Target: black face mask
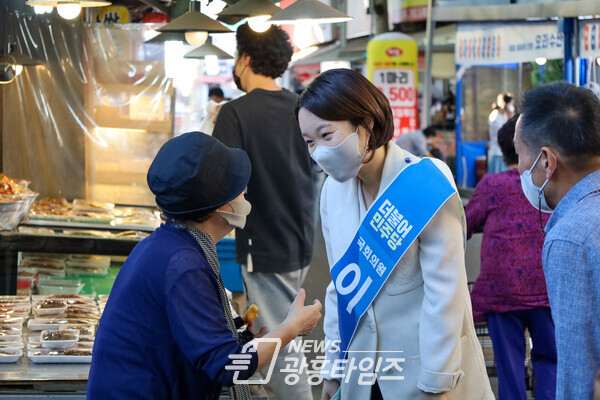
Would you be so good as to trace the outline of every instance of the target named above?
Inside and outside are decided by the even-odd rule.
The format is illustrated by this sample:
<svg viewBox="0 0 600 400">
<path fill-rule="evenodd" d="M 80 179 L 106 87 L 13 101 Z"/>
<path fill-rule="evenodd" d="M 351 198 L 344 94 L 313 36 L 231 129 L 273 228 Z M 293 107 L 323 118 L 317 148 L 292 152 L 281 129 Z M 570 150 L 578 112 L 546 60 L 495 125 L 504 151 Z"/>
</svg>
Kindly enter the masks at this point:
<svg viewBox="0 0 600 400">
<path fill-rule="evenodd" d="M 242 87 L 241 80 L 239 76 L 235 74 L 235 64 L 232 68 L 232 74 L 234 82 L 236 86 L 239 90 L 244 91 Z"/>
</svg>

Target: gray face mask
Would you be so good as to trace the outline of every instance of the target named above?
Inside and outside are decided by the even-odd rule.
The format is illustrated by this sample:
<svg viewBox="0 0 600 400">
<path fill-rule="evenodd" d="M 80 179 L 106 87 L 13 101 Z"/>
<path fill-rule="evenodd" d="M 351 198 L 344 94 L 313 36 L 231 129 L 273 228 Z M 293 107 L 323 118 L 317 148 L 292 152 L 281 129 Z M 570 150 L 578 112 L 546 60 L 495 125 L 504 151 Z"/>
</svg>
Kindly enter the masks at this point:
<svg viewBox="0 0 600 400">
<path fill-rule="evenodd" d="M 228 203 L 233 209 L 233 212 L 229 212 L 217 210 L 216 213 L 221 216 L 232 226 L 236 228 L 243 229 L 246 223 L 246 218 L 249 214 L 251 210 L 251 205 L 248 201 L 244 199 L 245 200 L 233 200 Z"/>
</svg>

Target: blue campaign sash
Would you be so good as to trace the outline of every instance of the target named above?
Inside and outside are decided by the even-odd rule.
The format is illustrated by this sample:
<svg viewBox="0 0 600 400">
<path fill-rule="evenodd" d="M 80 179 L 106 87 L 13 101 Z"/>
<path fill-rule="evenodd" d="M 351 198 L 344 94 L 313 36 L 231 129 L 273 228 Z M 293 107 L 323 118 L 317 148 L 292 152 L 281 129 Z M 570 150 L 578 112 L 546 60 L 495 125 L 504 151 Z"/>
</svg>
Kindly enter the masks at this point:
<svg viewBox="0 0 600 400">
<path fill-rule="evenodd" d="M 441 207 L 456 191 L 445 176 L 431 160 L 423 159 L 417 163 L 405 167 L 370 208 L 358 229 L 351 244 L 339 261 L 331 268 L 331 274 L 337 294 L 339 330 L 340 336 L 340 353 L 343 359 L 361 317 L 367 310 L 402 256 Z"/>
</svg>

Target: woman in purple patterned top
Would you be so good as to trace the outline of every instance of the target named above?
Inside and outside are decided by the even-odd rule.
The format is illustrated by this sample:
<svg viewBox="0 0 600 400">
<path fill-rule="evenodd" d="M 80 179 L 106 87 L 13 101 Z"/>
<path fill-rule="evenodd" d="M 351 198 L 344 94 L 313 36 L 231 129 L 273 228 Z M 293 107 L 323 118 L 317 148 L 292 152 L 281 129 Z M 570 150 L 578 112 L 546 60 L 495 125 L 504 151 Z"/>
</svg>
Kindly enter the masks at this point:
<svg viewBox="0 0 600 400">
<path fill-rule="evenodd" d="M 553 326 L 541 258 L 544 239 L 538 210 L 531 206 L 522 191 L 513 141 L 517 115 L 509 120 L 498 132 L 498 141 L 503 153 L 506 164 L 510 166 L 509 170 L 495 174 L 486 174 L 478 184 L 465 209 L 468 228 L 468 239 L 475 232 L 483 230 L 483 237 L 481 249 L 481 271 L 474 285 L 471 295 L 475 322 L 486 321 L 492 342 L 499 381 L 499 399 L 527 399 L 524 376 L 525 347 L 524 332 L 527 327 L 534 343 L 531 354 L 536 382 L 535 393 L 537 399 L 554 399 L 556 375 L 556 349 Z M 547 222 L 549 214 L 542 214 L 543 225 Z"/>
</svg>

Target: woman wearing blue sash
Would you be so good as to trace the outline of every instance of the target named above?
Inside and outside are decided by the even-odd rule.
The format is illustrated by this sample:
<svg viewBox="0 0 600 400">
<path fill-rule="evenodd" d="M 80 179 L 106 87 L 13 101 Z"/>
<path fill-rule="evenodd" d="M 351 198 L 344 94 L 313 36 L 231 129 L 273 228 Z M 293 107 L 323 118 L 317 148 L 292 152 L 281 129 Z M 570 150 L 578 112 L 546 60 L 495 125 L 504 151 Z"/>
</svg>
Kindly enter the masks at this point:
<svg viewBox="0 0 600 400">
<path fill-rule="evenodd" d="M 355 71 L 338 68 L 319 75 L 299 98 L 297 114 L 302 133 L 312 157 L 329 176 L 324 184 L 321 196 L 321 221 L 332 278 L 326 294 L 324 327 L 327 349 L 321 374 L 325 378 L 322 399 L 394 399 L 406 400 L 429 399 L 466 400 L 493 399 L 481 348 L 474 329 L 464 261 L 465 229 L 464 213 L 449 168 L 439 160 L 415 157 L 391 141 L 394 129 L 392 112 L 388 100 L 372 83 Z"/>
</svg>

